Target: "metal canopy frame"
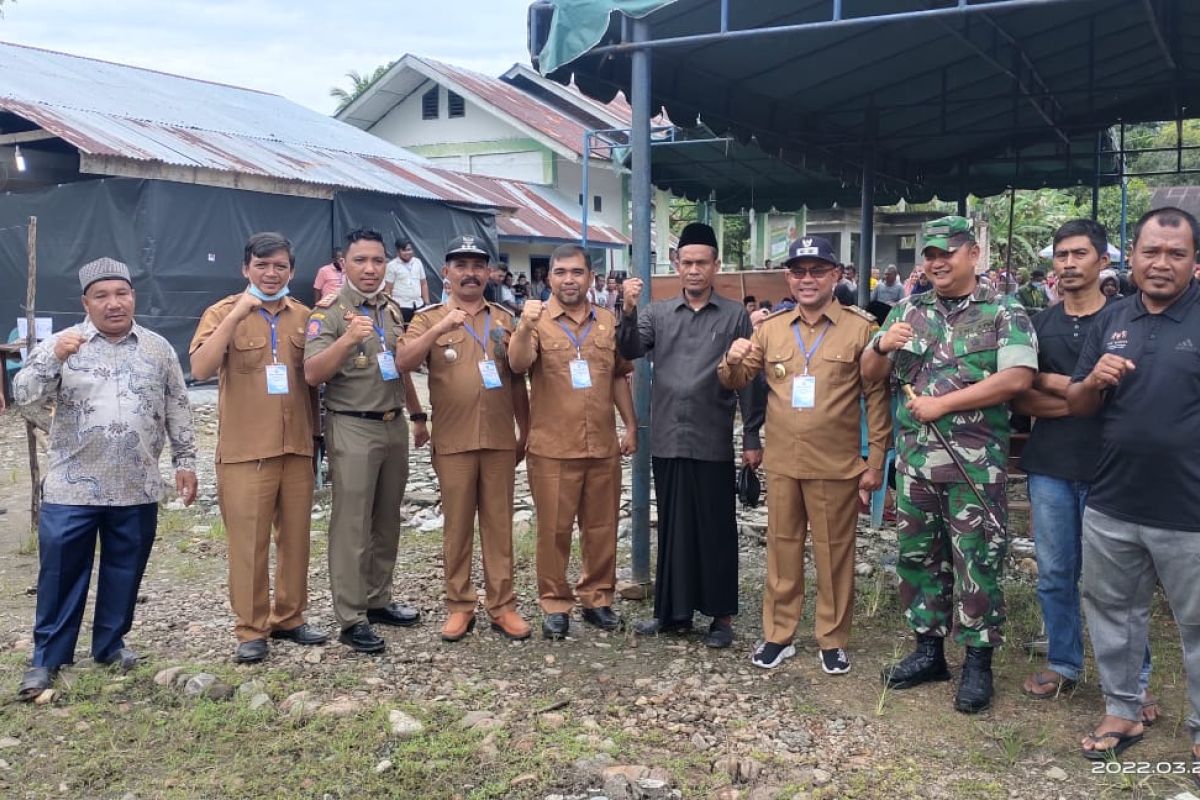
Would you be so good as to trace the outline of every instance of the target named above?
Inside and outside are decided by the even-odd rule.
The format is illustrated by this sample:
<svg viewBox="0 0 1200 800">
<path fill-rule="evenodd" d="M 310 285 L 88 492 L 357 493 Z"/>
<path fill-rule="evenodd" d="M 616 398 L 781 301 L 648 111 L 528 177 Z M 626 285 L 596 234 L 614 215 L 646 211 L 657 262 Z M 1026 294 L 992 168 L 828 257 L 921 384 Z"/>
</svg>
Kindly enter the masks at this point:
<svg viewBox="0 0 1200 800">
<path fill-rule="evenodd" d="M 1097 131 L 1092 175 L 1094 216 L 1101 180 L 1126 180 L 1124 125 L 1120 126 L 1120 145 L 1106 149 L 1105 124 L 1096 125 L 1096 114 L 1112 113 L 1093 108 L 1096 39 L 1095 16 L 1088 16 L 1090 50 L 1086 86 L 1054 93 L 1019 40 L 988 15 L 1015 10 L 1083 5 L 1090 0 L 956 0 L 953 5 L 851 17 L 844 16 L 843 0 L 829 0 L 827 18 L 793 24 L 766 24 L 752 28 L 730 27 L 730 0 L 721 0 L 710 31 L 653 39 L 650 18 L 622 17 L 620 42 L 590 47 L 586 56 L 630 56 L 629 99 L 634 115 L 630 138 L 633 259 L 635 273 L 650 287 L 651 74 L 653 52 L 747 39 L 764 39 L 805 33 L 862 30 L 882 24 L 923 20 L 937 23 L 980 59 L 1011 81 L 1010 91 L 996 97 L 996 101 L 1010 101 L 1010 108 L 992 111 L 977 97 L 959 100 L 952 97 L 948 79 L 952 65 L 937 65 L 928 74 L 940 74 L 939 125 L 946 134 L 949 110 L 961 102 L 984 106 L 982 123 L 1008 115 L 1015 124 L 995 129 L 1010 134 L 1008 145 L 1015 155 L 975 156 L 977 163 L 1014 163 L 1019 170 L 1022 157 L 1018 142 L 1052 141 L 1065 150 L 1070 165 L 1072 146 L 1079 146 L 1064 123 L 1065 114 L 1059 98 L 1087 92 L 1090 131 Z M 865 107 L 847 110 L 842 102 L 831 114 L 862 113 L 863 134 L 815 148 L 806 143 L 803 130 L 788 135 L 802 153 L 842 164 L 841 170 L 858 168 L 861 204 L 859 303 L 865 306 L 869 296 L 869 271 L 873 256 L 875 182 L 897 161 L 878 151 L 876 137 L 878 113 L 893 108 L 879 101 L 879 86 L 850 99 L 868 98 Z M 635 582 L 649 582 L 649 430 L 649 369 L 643 358 L 636 367 L 635 399 L 643 445 L 635 458 L 633 474 L 633 575 Z M 1179 59 L 1167 38 L 1158 0 L 1141 0 L 1160 56 L 1172 71 L 1178 72 Z M 968 191 L 970 162 L 961 156 L 957 163 L 959 212 L 964 214 Z M 983 45 L 969 33 L 949 25 L 950 20 L 980 20 L 990 41 Z M 1018 105 L 1027 105 L 1044 125 L 1019 126 Z M 848 147 L 862 148 L 858 158 L 840 158 L 832 151 Z M 1181 139 L 1175 148 L 1177 165 L 1182 171 L 1184 152 L 1200 149 L 1183 145 Z M 901 136 L 921 137 L 919 121 L 896 132 Z M 1116 156 L 1116 171 L 1102 170 L 1104 155 Z M 1138 80 L 1129 90 L 1144 90 L 1148 83 Z M 644 291 L 639 303 L 649 304 L 650 291 Z M 977 88 L 986 78 L 974 78 L 969 88 Z M 1178 84 L 1172 79 L 1162 88 L 1172 91 Z M 584 137 L 588 145 L 593 135 L 611 132 L 594 131 Z M 726 98 L 725 114 L 734 114 Z M 586 187 L 587 161 L 584 157 L 584 179 Z M 1026 163 L 1039 157 L 1025 155 Z M 970 135 L 983 135 L 975 127 Z M 1086 131 L 1077 127 L 1075 137 Z M 907 105 L 924 106 L 919 100 Z"/>
</svg>

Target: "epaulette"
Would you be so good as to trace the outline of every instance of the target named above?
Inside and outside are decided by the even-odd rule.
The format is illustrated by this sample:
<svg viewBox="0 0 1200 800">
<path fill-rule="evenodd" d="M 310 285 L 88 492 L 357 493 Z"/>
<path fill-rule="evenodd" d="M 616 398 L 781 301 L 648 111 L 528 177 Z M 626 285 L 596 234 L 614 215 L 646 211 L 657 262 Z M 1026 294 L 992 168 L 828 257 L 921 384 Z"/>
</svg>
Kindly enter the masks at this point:
<svg viewBox="0 0 1200 800">
<path fill-rule="evenodd" d="M 489 301 L 485 301 L 487 306 L 495 310 L 503 311 L 511 317 L 515 317 L 517 314 L 516 310 L 509 307 L 501 303 Z"/>
<path fill-rule="evenodd" d="M 761 321 L 764 322 L 783 315 L 795 312 L 795 307 L 790 308 L 781 308 L 773 311 L 766 317 Z"/>
<path fill-rule="evenodd" d="M 868 311 L 856 305 L 852 305 L 848 306 L 844 306 L 843 309 L 853 313 L 873 325 L 877 325 L 878 322 L 875 316 Z"/>
<path fill-rule="evenodd" d="M 442 303 L 437 303 L 433 304 L 427 305 L 417 309 L 418 310 L 414 313 L 421 314 L 425 313 L 439 309 L 446 304 Z"/>
</svg>

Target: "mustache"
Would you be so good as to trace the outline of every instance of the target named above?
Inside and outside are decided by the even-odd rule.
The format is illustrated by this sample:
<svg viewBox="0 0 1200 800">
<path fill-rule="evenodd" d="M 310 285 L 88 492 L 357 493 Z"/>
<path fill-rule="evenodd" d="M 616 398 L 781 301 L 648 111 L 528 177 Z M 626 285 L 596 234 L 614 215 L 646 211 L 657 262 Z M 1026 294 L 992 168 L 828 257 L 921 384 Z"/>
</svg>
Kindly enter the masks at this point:
<svg viewBox="0 0 1200 800">
<path fill-rule="evenodd" d="M 482 284 L 478 278 L 468 277 L 464 278 L 460 281 L 460 286 L 466 286 L 473 285 L 477 286 Z"/>
</svg>

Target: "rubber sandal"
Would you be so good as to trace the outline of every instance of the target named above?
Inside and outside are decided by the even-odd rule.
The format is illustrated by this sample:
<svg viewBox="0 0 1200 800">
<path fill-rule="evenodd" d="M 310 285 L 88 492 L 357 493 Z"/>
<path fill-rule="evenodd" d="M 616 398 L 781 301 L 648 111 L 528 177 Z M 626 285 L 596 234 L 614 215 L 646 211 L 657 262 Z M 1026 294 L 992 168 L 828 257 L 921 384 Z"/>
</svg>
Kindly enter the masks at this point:
<svg viewBox="0 0 1200 800">
<path fill-rule="evenodd" d="M 1119 755 L 1125 750 L 1143 740 L 1143 734 L 1126 734 L 1114 731 L 1089 734 L 1086 738 L 1095 743 L 1105 739 L 1115 739 L 1117 744 L 1107 749 L 1081 749 L 1082 757 L 1094 761 L 1103 761 L 1112 759 Z"/>
<path fill-rule="evenodd" d="M 1161 709 L 1157 700 L 1155 700 L 1141 704 L 1142 723 L 1143 727 L 1148 728 L 1154 726 L 1161 716 Z M 1160 715 L 1151 720 L 1145 718 L 1145 711 L 1149 708 L 1155 708 L 1159 713 Z"/>
<path fill-rule="evenodd" d="M 1076 689 L 1077 681 L 1060 675 L 1050 670 L 1041 670 L 1031 676 L 1038 687 L 1052 686 L 1056 687 L 1054 691 L 1042 693 L 1031 691 L 1022 686 L 1022 693 L 1033 699 L 1040 700 L 1055 699 L 1063 693 Z M 1055 676 L 1047 681 L 1044 676 Z"/>
</svg>

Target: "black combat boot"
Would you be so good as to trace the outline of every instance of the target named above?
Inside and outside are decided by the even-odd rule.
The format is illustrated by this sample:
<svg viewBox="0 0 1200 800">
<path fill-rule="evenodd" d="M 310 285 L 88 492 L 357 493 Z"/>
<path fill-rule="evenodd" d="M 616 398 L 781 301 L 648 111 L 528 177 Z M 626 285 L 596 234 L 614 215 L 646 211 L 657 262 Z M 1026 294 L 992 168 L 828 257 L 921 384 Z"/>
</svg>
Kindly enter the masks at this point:
<svg viewBox="0 0 1200 800">
<path fill-rule="evenodd" d="M 945 681 L 951 678 L 944 656 L 944 638 L 917 633 L 917 645 L 914 651 L 897 663 L 885 668 L 882 673 L 883 682 L 889 689 L 908 689 L 926 682 Z"/>
<path fill-rule="evenodd" d="M 987 647 L 983 648 L 967 647 L 960 683 L 955 698 L 955 709 L 961 712 L 971 714 L 985 710 L 990 706 L 993 695 L 993 675 L 991 666 L 992 662 L 993 648 Z"/>
</svg>

